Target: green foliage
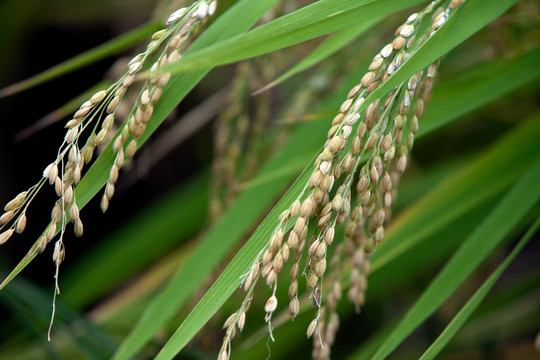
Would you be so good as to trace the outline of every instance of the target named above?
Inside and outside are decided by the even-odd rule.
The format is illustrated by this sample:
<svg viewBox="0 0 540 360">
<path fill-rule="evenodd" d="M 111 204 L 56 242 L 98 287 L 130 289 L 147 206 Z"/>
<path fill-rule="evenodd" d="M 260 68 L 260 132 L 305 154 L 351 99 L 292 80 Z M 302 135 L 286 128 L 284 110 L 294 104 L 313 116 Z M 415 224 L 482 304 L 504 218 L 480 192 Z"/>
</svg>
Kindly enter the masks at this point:
<svg viewBox="0 0 540 360">
<path fill-rule="evenodd" d="M 99 242 L 70 260 L 70 234 L 65 235 L 67 265 L 60 268 L 60 285 L 52 343 L 45 342 L 50 300 L 42 286 L 24 280 L 29 263 L 39 258 L 39 239 L 13 268 L 2 261 L 0 300 L 8 310 L 7 324 L 16 324 L 3 338 L 6 357 L 17 359 L 31 358 L 42 350 L 51 358 L 129 359 L 154 357 L 158 359 L 217 357 L 224 319 L 239 308 L 245 295 L 240 288 L 255 260 L 260 258 L 274 232 L 279 216 L 303 195 L 333 118 L 350 89 L 359 82 L 375 54 L 392 39 L 392 30 L 426 1 L 389 1 L 319 0 L 303 7 L 294 2 L 286 2 L 298 9 L 283 15 L 278 0 L 221 2 L 215 16 L 180 58 L 157 71 L 173 73 L 137 145 L 142 152 L 180 103 L 189 105 L 188 93 L 207 98 L 218 88 L 230 86 L 229 68 L 220 66 L 247 60 L 261 72 L 245 93 L 261 89 L 256 98 L 267 101 L 265 114 L 272 119 L 257 139 L 253 124 L 247 134 L 253 136 L 260 152 L 255 172 L 235 184 L 234 197 L 216 222 L 208 220 L 211 178 L 208 137 L 196 135 L 191 140 L 203 165 L 182 175 L 188 179 L 101 233 Z M 373 91 L 359 108 L 361 114 L 373 100 L 382 99 L 394 88 L 440 58 L 440 74 L 421 122 L 411 163 L 401 184 L 393 218 L 385 228 L 385 240 L 371 257 L 366 303 L 360 316 L 353 313 L 354 307 L 343 299 L 338 306 L 342 327 L 350 334 L 332 354 L 337 358 L 372 359 L 420 357 L 430 359 L 444 351 L 450 357 L 480 345 L 460 342 L 459 331 L 467 331 L 467 320 L 485 309 L 487 321 L 505 311 L 538 285 L 532 280 L 502 299 L 494 311 L 482 305 L 512 262 L 520 262 L 522 250 L 538 231 L 540 188 L 540 115 L 538 103 L 540 49 L 534 15 L 524 14 L 535 7 L 534 1 L 500 0 L 468 0 L 450 14 L 445 23 Z M 263 358 L 270 349 L 273 358 L 308 358 L 310 342 L 304 340 L 306 328 L 315 315 L 308 293 L 301 297 L 300 317 L 290 323 L 287 306 L 288 266 L 277 290 L 279 305 L 270 326 L 263 323 L 263 309 L 269 292 L 262 283 L 256 287 L 244 330 L 231 343 L 232 358 Z M 150 22 L 118 38 L 19 83 L 0 90 L 2 97 L 52 80 L 125 49 L 159 28 L 157 22 Z M 98 206 L 92 200 L 108 183 L 116 155 L 111 141 L 87 170 L 74 192 L 78 209 Z M 510 337 L 521 337 L 532 343 L 531 329 L 509 319 Z M 429 320 L 434 331 L 414 340 L 410 335 Z M 341 276 L 345 297 L 352 260 L 345 260 Z M 510 275 L 514 279 L 539 272 L 536 263 Z M 250 168 L 248 151 L 238 154 L 237 169 Z M 275 343 L 267 346 L 268 328 L 273 326 Z M 146 66 L 138 79 L 147 79 L 154 75 Z M 499 347 L 511 347 L 506 339 L 497 339 Z M 345 235 L 338 229 L 334 245 Z M 521 238 L 508 255 L 504 255 L 512 243 Z M 531 257 L 539 255 L 531 241 Z M 482 274 L 498 265 L 487 279 Z M 491 30 L 496 44 L 487 42 Z M 255 117 L 252 103 L 248 116 Z M 120 200 L 110 206 L 124 207 Z M 40 168 L 28 160 L 26 166 Z M 531 328 L 540 323 L 531 319 Z M 392 294 L 403 294 L 403 301 Z"/>
</svg>

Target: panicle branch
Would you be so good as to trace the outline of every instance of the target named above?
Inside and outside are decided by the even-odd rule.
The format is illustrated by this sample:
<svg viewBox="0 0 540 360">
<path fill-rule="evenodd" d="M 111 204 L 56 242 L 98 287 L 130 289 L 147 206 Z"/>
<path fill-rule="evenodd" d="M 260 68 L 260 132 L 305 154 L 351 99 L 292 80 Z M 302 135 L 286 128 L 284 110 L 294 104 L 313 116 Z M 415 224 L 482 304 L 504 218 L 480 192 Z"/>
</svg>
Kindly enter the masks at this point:
<svg viewBox="0 0 540 360">
<path fill-rule="evenodd" d="M 243 283 L 250 299 L 253 295 L 253 286 L 261 275 L 274 290 L 265 307 L 267 322 L 277 308 L 275 293 L 279 274 L 288 260 L 293 259 L 289 277 L 289 312 L 294 319 L 300 311 L 299 290 L 299 274 L 305 278 L 305 286 L 317 311 L 307 330 L 307 337 L 313 336 L 313 359 L 330 359 L 330 352 L 339 324 L 339 317 L 336 311 L 337 303 L 341 299 L 343 277 L 347 278 L 349 283 L 347 298 L 359 312 L 365 301 L 370 256 L 384 239 L 384 225 L 391 217 L 391 207 L 397 195 L 396 189 L 400 178 L 407 166 L 409 152 L 413 145 L 425 104 L 429 100 L 434 78 L 439 64 L 438 60 L 394 88 L 385 97 L 366 103 L 369 95 L 388 79 L 411 55 L 445 23 L 448 17 L 463 1 L 432 1 L 420 12 L 412 14 L 395 32 L 395 38 L 381 49 L 358 84 L 352 88 L 332 122 L 323 149 L 314 163 L 314 170 L 297 199 L 281 215 L 267 245 L 255 260 Z M 230 356 L 230 337 L 226 336 L 220 355 Z M 337 226 L 344 226 L 344 238 L 334 245 Z M 327 268 L 330 269 L 328 284 L 324 287 L 323 280 Z M 330 248 L 334 246 L 329 267 L 327 261 Z M 314 233 L 307 242 L 307 237 L 310 227 Z M 420 29 L 428 29 L 423 35 Z M 305 252 L 305 261 L 301 260 Z"/>
<path fill-rule="evenodd" d="M 53 261 L 56 267 L 56 282 L 55 299 L 58 292 L 58 269 L 65 256 L 63 237 L 67 224 L 71 222 L 76 236 L 83 236 L 84 228 L 77 202 L 75 189 L 81 180 L 85 165 L 90 163 L 97 147 L 103 146 L 110 140 L 116 158 L 109 171 L 109 175 L 101 202 L 101 210 L 105 212 L 114 193 L 120 170 L 128 159 L 133 157 L 139 145 L 137 141 L 144 133 L 153 113 L 153 107 L 159 100 L 172 74 L 157 71 L 162 67 L 179 59 L 189 46 L 201 27 L 216 10 L 217 0 L 197 0 L 191 6 L 179 9 L 170 15 L 166 22 L 167 27 L 154 33 L 145 50 L 129 61 L 125 74 L 116 82 L 107 89 L 99 91 L 82 104 L 65 126 L 67 130 L 56 157 L 45 169 L 42 177 L 36 185 L 18 195 L 5 206 L 4 212 L 0 217 L 0 245 L 9 240 L 15 232 L 20 234 L 25 230 L 27 222 L 26 210 L 46 182 L 53 186 L 58 198 L 52 209 L 49 223 L 35 245 L 39 253 L 43 252 L 48 244 L 60 233 L 53 252 Z M 118 110 L 128 90 L 133 87 L 138 75 L 142 71 L 149 71 L 151 75 L 137 90 L 138 94 L 129 116 L 123 122 L 117 134 L 113 135 L 114 124 L 118 117 Z"/>
</svg>

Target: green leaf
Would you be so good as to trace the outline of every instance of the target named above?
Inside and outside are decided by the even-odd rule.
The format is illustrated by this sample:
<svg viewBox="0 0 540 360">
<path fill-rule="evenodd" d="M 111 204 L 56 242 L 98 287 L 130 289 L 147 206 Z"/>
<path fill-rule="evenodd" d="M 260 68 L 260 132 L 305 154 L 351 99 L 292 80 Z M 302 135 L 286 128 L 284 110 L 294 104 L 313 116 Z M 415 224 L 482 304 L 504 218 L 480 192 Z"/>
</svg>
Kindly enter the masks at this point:
<svg viewBox="0 0 540 360">
<path fill-rule="evenodd" d="M 463 282 L 470 275 L 527 213 L 540 198 L 540 162 L 538 162 L 518 181 L 485 220 L 480 224 L 472 235 L 466 240 L 424 292 L 419 299 L 407 313 L 385 342 L 374 355 L 374 359 L 384 359 L 419 325 L 439 307 Z"/>
<path fill-rule="evenodd" d="M 56 313 L 52 336 L 53 342 L 46 341 L 46 330 L 50 322 L 51 302 L 51 294 L 47 294 L 42 290 L 22 279 L 17 279 L 12 285 L 0 294 L 0 301 L 12 309 L 30 325 L 37 339 L 43 342 L 41 349 L 34 349 L 34 357 L 37 351 L 42 352 L 44 348 L 49 348 L 51 352 L 61 352 L 65 345 L 70 346 L 74 344 L 78 355 L 88 359 L 99 359 L 110 358 L 116 346 L 115 341 L 88 321 L 77 312 L 65 304 L 62 300 L 58 299 L 56 303 Z M 70 324 L 77 324 L 78 331 L 74 332 L 70 328 Z M 26 348 L 25 353 L 31 358 L 32 349 Z M 3 349 L 3 353 L 8 359 L 13 357 L 7 355 L 9 349 Z"/>
<path fill-rule="evenodd" d="M 80 106 L 83 103 L 97 92 L 107 88 L 113 83 L 109 80 L 104 80 L 99 82 L 87 90 L 67 102 L 63 105 L 27 127 L 15 134 L 15 141 L 21 141 L 27 138 L 41 130 L 49 126 L 74 113 Z"/>
<path fill-rule="evenodd" d="M 157 21 L 153 21 L 140 26 L 105 43 L 80 54 L 41 73 L 11 85 L 0 90 L 0 98 L 14 94 L 31 88 L 69 73 L 82 68 L 130 47 L 142 39 L 149 36 L 154 32 L 160 29 L 161 24 Z"/>
<path fill-rule="evenodd" d="M 467 39 L 472 35 L 499 16 L 519 0 L 500 0 L 496 1 L 488 0 L 468 0 L 453 12 L 443 26 L 439 29 L 410 56 L 408 60 L 403 63 L 390 77 L 368 96 L 365 102 L 366 105 L 381 97 L 413 75 L 427 66 Z"/>
<path fill-rule="evenodd" d="M 215 44 L 199 51 L 183 57 L 178 61 L 162 68 L 163 71 L 180 72 L 217 66 L 239 61 L 274 51 L 280 49 L 352 26 L 357 25 L 396 11 L 422 3 L 422 0 L 403 0 L 399 1 L 387 0 L 320 0 L 257 28 L 249 32 Z"/>
<path fill-rule="evenodd" d="M 163 94 L 160 100 L 154 107 L 153 115 L 147 126 L 146 131 L 138 141 L 139 148 L 144 143 L 163 121 L 166 117 L 203 77 L 210 71 L 202 70 L 183 74 L 173 75 L 163 90 Z M 225 39 L 247 30 L 258 20 L 259 16 L 278 0 L 265 0 L 250 5 L 249 10 L 254 16 L 248 16 L 230 11 L 222 16 L 192 44 L 187 53 L 204 47 L 217 41 Z M 110 143 L 89 169 L 75 190 L 75 196 L 78 207 L 82 209 L 98 192 L 105 184 L 108 178 L 110 169 L 114 161 L 115 156 Z M 26 255 L 0 285 L 0 291 L 37 256 L 38 244 L 37 240 Z M 234 18 L 226 14 L 233 14 Z M 236 6 L 231 9 L 239 8 Z"/>
<path fill-rule="evenodd" d="M 159 359 L 169 359 L 182 349 L 189 340 L 231 294 L 240 283 L 241 276 L 246 272 L 255 257 L 262 248 L 270 235 L 277 215 L 287 207 L 299 192 L 308 176 L 305 172 L 287 193 L 229 265 L 195 308 L 177 330 L 158 356 Z M 483 10 L 485 0 L 470 0 L 471 5 L 467 7 L 460 7 L 449 19 L 444 26 L 413 54 L 405 64 L 397 71 L 377 90 L 369 96 L 365 104 L 370 104 L 369 98 L 375 99 L 375 92 L 380 98 L 384 93 L 384 89 L 388 91 L 398 84 L 406 80 L 412 75 L 459 44 L 509 7 L 514 1 L 505 1 L 503 5 L 491 6 L 488 12 Z M 497 187 L 486 189 L 480 186 L 482 196 L 490 196 L 489 190 L 496 191 Z M 503 181 L 511 181 L 511 179 L 503 179 L 495 186 L 504 186 Z M 385 253 L 381 249 L 376 255 Z M 462 207 L 461 211 L 465 211 L 468 207 Z M 379 259 L 381 265 L 385 262 Z M 476 23 L 477 19 L 482 24 Z M 456 215 L 455 211 L 450 216 Z M 418 226 L 414 229 L 418 232 Z"/>
<path fill-rule="evenodd" d="M 372 258 L 372 267 L 373 271 L 387 264 L 430 234 L 432 234 L 443 226 L 450 223 L 489 197 L 505 188 L 537 160 L 540 155 L 535 149 L 540 131 L 540 113 L 523 122 L 518 128 L 507 134 L 493 146 L 469 165 L 442 182 L 425 196 L 394 219 L 387 233 L 387 237 Z"/>
<path fill-rule="evenodd" d="M 494 299 L 500 300 L 501 296 L 497 296 L 507 289 L 512 290 L 512 286 L 506 283 L 496 287 L 484 301 L 471 317 L 462 329 L 456 334 L 451 343 L 453 349 L 470 347 L 476 344 L 489 342 L 494 343 L 500 343 L 506 339 L 513 338 L 523 338 L 529 336 L 533 333 L 538 331 L 540 323 L 540 310 L 537 305 L 539 293 L 538 288 L 538 271 L 533 270 L 525 274 L 521 274 L 516 281 L 521 282 L 523 276 L 533 279 L 534 283 L 531 287 L 517 294 L 512 294 L 508 298 L 504 292 L 504 302 L 498 303 L 495 308 L 491 306 Z M 526 258 L 530 254 L 523 254 L 522 257 Z M 537 209 L 536 214 L 540 213 Z"/>
<path fill-rule="evenodd" d="M 334 34 L 329 37 L 310 53 L 279 77 L 253 94 L 255 95 L 265 91 L 285 81 L 295 75 L 313 66 L 326 59 L 349 44 L 375 25 L 379 22 L 379 19 L 373 19 L 345 29 Z"/>
<path fill-rule="evenodd" d="M 536 48 L 518 56 L 508 59 L 497 60 L 480 66 L 476 69 L 463 74 L 456 79 L 438 84 L 434 87 L 432 99 L 423 116 L 419 134 L 424 134 L 437 130 L 451 121 L 506 95 L 511 93 L 517 89 L 535 81 L 540 77 L 540 48 Z"/>
<path fill-rule="evenodd" d="M 540 227 L 540 219 L 537 219 L 527 232 L 506 258 L 482 285 L 469 300 L 466 304 L 452 320 L 441 334 L 425 352 L 420 359 L 427 360 L 435 358 L 465 323 L 480 304 L 502 274 L 513 260 L 534 235 Z"/>
<path fill-rule="evenodd" d="M 510 181 L 519 177 L 528 166 L 539 159 L 540 155 L 531 150 L 540 139 L 540 113 L 533 118 L 523 121 L 519 127 L 506 134 L 476 159 L 460 166 L 452 165 L 451 172 L 445 171 L 444 182 L 440 180 L 430 185 L 422 183 L 424 191 L 417 198 L 416 202 L 403 211 L 403 215 L 399 214 L 387 227 L 387 237 L 372 258 L 369 285 L 367 296 L 368 303 L 393 290 L 387 285 L 391 282 L 393 286 L 400 284 L 418 272 L 424 271 L 436 261 L 442 260 L 457 247 L 457 242 L 464 238 L 482 219 L 483 215 L 492 207 L 494 198 L 507 188 Z M 415 184 L 417 179 L 404 179 L 404 183 L 399 186 L 399 194 L 408 193 Z M 494 175 L 503 173 L 508 177 L 502 183 L 490 185 Z M 508 154 L 509 158 L 499 161 L 502 154 Z M 518 144 L 530 144 L 531 147 L 523 148 Z M 304 336 L 302 332 L 297 340 L 301 341 Z M 422 172 L 422 180 L 425 180 L 426 173 Z M 391 252 L 398 246 L 399 251 Z M 430 224 L 424 232 L 425 224 Z M 265 344 L 262 351 L 267 351 Z M 284 346 L 280 340 L 280 348 Z M 430 189 L 426 194 L 424 189 Z M 450 212 L 447 218 L 445 212 Z"/>
<path fill-rule="evenodd" d="M 171 191 L 162 198 L 147 207 L 140 213 L 132 217 L 128 222 L 109 234 L 82 259 L 77 261 L 62 277 L 63 287 L 62 300 L 74 306 L 85 307 L 116 287 L 120 283 L 131 277 L 179 244 L 179 241 L 195 233 L 201 226 L 206 218 L 208 198 L 207 172 L 204 172 L 176 190 Z"/>
<path fill-rule="evenodd" d="M 194 254 L 180 267 L 165 289 L 150 304 L 137 324 L 120 346 L 114 357 L 116 359 L 128 359 L 138 352 L 162 325 L 175 313 L 179 306 L 186 301 L 193 290 L 197 288 L 206 275 L 221 260 L 221 255 L 235 243 L 226 241 L 222 238 L 225 233 L 234 239 L 242 234 L 246 225 L 239 221 L 227 221 L 225 216 L 220 222 L 213 227 L 211 232 L 200 245 L 194 250 Z M 194 49 L 245 31 L 255 23 L 277 0 L 265 0 L 254 3 L 244 0 L 234 5 L 231 9 L 220 17 L 199 39 L 190 49 Z M 208 71 L 200 71 L 195 73 L 188 73 L 184 75 L 178 75 L 171 79 L 168 86 L 177 87 L 183 97 Z M 168 93 L 170 97 L 179 95 L 172 90 L 163 90 L 163 97 L 157 105 L 167 106 L 169 110 L 165 115 L 173 109 L 177 102 L 175 98 L 163 99 Z M 156 116 L 157 108 L 149 125 L 158 126 L 157 122 L 152 123 Z M 264 196 L 273 197 L 269 192 L 262 197 L 260 204 L 264 204 Z M 244 211 L 246 217 L 253 216 L 254 212 Z M 236 206 L 245 206 L 240 198 Z M 146 137 L 152 132 L 147 130 Z M 191 87 L 186 87 L 186 81 Z"/>
<path fill-rule="evenodd" d="M 257 255 L 267 242 L 273 231 L 279 214 L 289 206 L 296 198 L 311 174 L 305 170 L 265 219 L 246 244 L 242 248 L 201 300 L 161 350 L 156 359 L 171 359 L 178 353 L 224 302 L 240 285 L 243 274 L 247 272 Z M 238 213 L 234 207 L 240 202 L 240 197 L 227 214 Z M 257 191 L 258 199 L 267 191 Z M 231 219 L 223 217 L 228 221 L 237 221 L 238 218 Z M 251 188 L 251 192 L 257 188 Z"/>
<path fill-rule="evenodd" d="M 375 292 L 380 294 L 381 288 L 388 289 L 388 281 L 399 282 L 400 275 L 407 276 L 422 260 L 412 260 L 411 265 L 405 268 L 405 263 L 416 255 L 421 254 L 431 259 L 438 253 L 445 254 L 456 245 L 453 236 L 458 236 L 461 226 L 457 221 L 464 217 L 470 219 L 470 209 L 477 209 L 487 198 L 491 199 L 503 190 L 540 156 L 534 151 L 540 131 L 540 115 L 536 116 L 521 122 L 519 127 L 514 129 L 496 142 L 490 149 L 469 164 L 453 167 L 445 172 L 445 177 L 438 176 L 438 181 L 429 185 L 423 182 L 427 174 L 423 171 L 419 177 L 403 179 L 408 183 L 400 184 L 398 199 L 402 199 L 404 194 L 409 195 L 410 189 L 405 187 L 411 180 L 423 190 L 409 201 L 419 199 L 416 204 L 392 221 L 387 229 L 387 238 L 372 259 L 372 272 L 368 295 L 368 299 Z M 385 273 L 386 278 L 377 283 L 381 271 Z M 476 72 L 477 68 L 463 74 L 466 78 L 469 72 Z M 474 225 L 479 220 L 477 216 L 473 221 Z M 439 245 L 431 246 L 434 240 Z M 452 111 L 458 111 L 451 106 Z M 460 159 L 462 165 L 465 159 Z M 392 252 L 395 247 L 398 252 Z M 426 188 L 430 190 L 426 195 Z"/>
</svg>

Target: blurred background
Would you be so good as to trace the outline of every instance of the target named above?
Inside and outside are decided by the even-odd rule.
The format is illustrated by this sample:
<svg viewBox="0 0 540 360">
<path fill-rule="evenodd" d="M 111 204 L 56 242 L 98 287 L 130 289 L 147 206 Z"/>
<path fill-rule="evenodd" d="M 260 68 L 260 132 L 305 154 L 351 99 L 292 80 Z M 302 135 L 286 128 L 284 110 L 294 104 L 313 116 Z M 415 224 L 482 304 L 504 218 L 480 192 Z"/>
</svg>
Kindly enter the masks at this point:
<svg viewBox="0 0 540 360">
<path fill-rule="evenodd" d="M 331 119 L 341 100 L 372 57 L 409 13 L 411 9 L 392 14 L 369 32 L 314 67 L 256 98 L 249 95 L 280 75 L 324 40 L 316 39 L 260 58 L 214 69 L 174 111 L 122 173 L 108 211 L 104 216 L 99 207 L 100 195 L 81 212 L 86 233 L 77 239 L 70 228 L 65 238 L 66 258 L 60 269 L 60 294 L 52 343 L 46 341 L 52 305 L 55 267 L 51 259 L 52 246 L 35 259 L 0 295 L 0 359 L 35 359 L 110 358 L 152 298 L 209 228 L 222 215 L 263 163 L 283 144 L 297 125 Z M 0 97 L 0 205 L 37 182 L 46 166 L 53 160 L 63 139 L 65 121 L 93 93 L 120 77 L 126 63 L 182 1 L 128 0 L 105 1 L 29 0 L 3 0 L 0 4 L 0 89 L 21 81 L 129 31 L 140 29 L 122 49 L 89 65 L 29 89 Z M 536 73 L 486 104 L 466 112 L 450 124 L 417 140 L 395 209 L 396 215 L 492 146 L 540 110 L 540 81 Z M 445 359 L 540 359 L 532 344 L 540 328 L 540 249 L 538 233 L 510 266 L 484 304 L 446 350 Z M 389 264 L 370 279 L 367 304 L 358 316 L 350 304 L 342 304 L 342 322 L 333 353 L 336 359 L 355 358 L 362 344 L 383 325 L 390 327 L 415 300 L 459 244 L 490 211 L 508 187 L 497 190 L 429 239 L 446 242 L 440 252 L 414 247 L 393 267 Z M 435 89 L 441 84 L 441 104 L 446 93 L 499 74 L 496 65 L 538 50 L 540 5 L 537 1 L 525 0 L 443 58 Z M 466 281 L 443 307 L 413 334 L 392 358 L 416 359 L 505 256 L 540 212 L 538 204 L 473 277 Z M 23 236 L 15 237 L 0 247 L 0 274 L 3 279 L 16 266 L 45 228 L 56 196 L 48 185 L 28 210 L 29 225 Z M 221 342 L 223 320 L 239 306 L 244 294 L 235 294 L 179 358 L 212 359 Z M 245 333 L 233 346 L 237 358 L 265 358 L 268 353 L 266 335 L 257 335 L 263 325 L 264 290 L 254 300 Z M 314 315 L 310 313 L 276 331 L 278 343 L 271 345 L 272 358 L 310 358 L 311 341 L 305 341 L 305 326 Z M 151 358 L 158 350 L 268 212 L 270 205 L 198 290 L 191 300 L 136 358 Z M 289 1 L 274 8 L 265 21 L 305 5 L 307 1 Z M 283 185 L 291 184 L 303 166 L 287 175 Z M 235 1 L 220 1 L 219 14 Z M 220 152 L 219 141 L 235 145 Z M 417 263 L 411 253 L 431 261 Z M 316 107 L 322 97 L 330 99 L 321 107 Z M 304 154 L 306 165 L 315 152 Z M 324 140 L 325 130 L 315 135 Z"/>
</svg>

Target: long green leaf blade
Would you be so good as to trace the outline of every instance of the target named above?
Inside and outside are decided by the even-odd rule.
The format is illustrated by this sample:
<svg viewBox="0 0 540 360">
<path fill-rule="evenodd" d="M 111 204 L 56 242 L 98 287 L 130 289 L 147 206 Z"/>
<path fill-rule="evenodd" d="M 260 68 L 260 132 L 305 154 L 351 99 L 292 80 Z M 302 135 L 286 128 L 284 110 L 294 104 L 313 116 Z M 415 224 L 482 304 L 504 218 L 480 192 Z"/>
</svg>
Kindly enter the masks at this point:
<svg viewBox="0 0 540 360">
<path fill-rule="evenodd" d="M 166 117 L 193 88 L 209 71 L 209 69 L 199 71 L 173 75 L 163 90 L 163 94 L 160 100 L 154 107 L 154 113 L 148 124 L 145 132 L 138 141 L 139 148 L 144 143 L 163 121 Z M 105 185 L 115 156 L 110 143 L 89 169 L 75 190 L 75 196 L 78 207 L 82 209 L 99 191 Z M 188 53 L 243 32 L 250 28 L 257 19 L 237 13 L 235 18 L 229 17 L 226 13 L 196 40 L 188 50 Z M 26 255 L 0 285 L 0 290 L 4 287 L 32 261 L 38 254 L 38 244 L 37 240 Z M 257 1 L 255 4 L 251 4 L 250 9 L 254 14 L 263 13 L 268 9 L 267 1 Z M 273 4 L 278 0 L 272 0 Z M 220 24 L 219 28 L 215 24 Z"/>
<path fill-rule="evenodd" d="M 297 74 L 317 64 L 335 53 L 345 47 L 379 22 L 379 19 L 374 19 L 337 32 L 328 38 L 315 49 L 283 74 L 273 81 L 256 92 L 254 93 L 257 94 L 267 90 L 287 80 Z"/>
<path fill-rule="evenodd" d="M 193 234 L 200 228 L 206 218 L 208 198 L 208 192 L 206 180 L 206 171 L 178 189 L 168 193 L 163 198 L 148 206 L 140 213 L 135 215 L 125 224 L 116 231 L 111 232 L 99 245 L 89 250 L 88 254 L 71 267 L 63 276 L 64 290 L 62 294 L 62 299 L 73 306 L 85 307 L 116 287 L 120 283 L 133 276 L 164 254 L 179 244 L 179 240 L 184 239 Z M 101 259 L 97 264 L 95 259 Z"/>
<path fill-rule="evenodd" d="M 514 227 L 540 198 L 540 162 L 537 162 L 513 187 L 486 219 L 462 245 L 437 276 L 415 304 L 409 311 L 376 353 L 373 359 L 384 359 L 419 325 L 441 305 L 457 288 L 480 264 Z"/>
<path fill-rule="evenodd" d="M 375 18 L 422 3 L 422 0 L 403 0 L 399 1 L 387 0 L 321 0 L 316 2 L 255 29 L 247 33 L 216 44 L 186 56 L 173 64 L 163 67 L 162 71 L 180 72 L 217 66 L 239 61 L 267 53 L 343 29 L 347 27 L 370 21 Z"/>
<path fill-rule="evenodd" d="M 425 134 L 436 130 L 447 124 L 453 120 L 506 95 L 540 78 L 540 48 L 536 48 L 514 58 L 497 60 L 481 66 L 477 69 L 470 71 L 457 79 L 438 84 L 433 91 L 433 97 L 423 116 L 419 134 Z"/>
<path fill-rule="evenodd" d="M 506 258 L 482 285 L 469 300 L 466 304 L 452 320 L 441 334 L 426 351 L 419 360 L 427 360 L 434 359 L 465 323 L 480 304 L 496 282 L 509 265 L 537 231 L 540 227 L 540 219 L 537 219 L 527 232 Z"/>
<path fill-rule="evenodd" d="M 31 88 L 69 73 L 84 67 L 128 48 L 159 29 L 161 24 L 156 21 L 152 21 L 136 28 L 109 41 L 50 68 L 41 73 L 6 87 L 0 90 L 0 98 L 14 94 Z"/>
<path fill-rule="evenodd" d="M 181 304 L 187 300 L 189 295 L 198 285 L 206 275 L 221 258 L 214 257 L 213 261 L 207 255 L 215 250 L 217 254 L 222 253 L 215 247 L 221 243 L 213 240 L 202 243 L 195 251 L 195 255 L 189 258 L 178 270 L 169 284 L 148 307 L 143 315 L 133 330 L 123 342 L 115 354 L 114 359 L 128 359 L 141 349 L 153 335 L 176 311 Z M 213 41 L 226 38 L 249 29 L 277 0 L 265 0 L 254 3 L 244 0 L 239 2 L 217 20 L 199 39 L 200 46 L 208 45 Z M 171 80 L 172 86 L 183 87 L 186 80 L 191 82 L 191 87 L 186 88 L 181 98 L 208 72 L 205 70 L 177 76 Z M 170 107 L 167 113 L 171 111 L 177 103 L 176 99 L 171 98 L 165 105 Z M 215 226 L 213 230 L 218 241 L 221 234 L 219 227 Z M 221 241 L 222 251 L 226 252 L 227 246 L 233 246 Z M 240 237 L 242 230 L 242 223 L 238 222 L 237 230 Z M 189 282 L 173 280 L 191 278 Z M 164 90 L 163 96 L 171 92 Z M 229 229 L 234 238 L 234 230 Z M 163 97 L 158 104 L 163 104 Z M 186 278 L 186 273 L 191 275 Z M 153 125 L 157 127 L 157 122 Z M 205 261 L 200 261 L 201 257 Z"/>
<path fill-rule="evenodd" d="M 162 350 L 158 358 L 167 359 L 173 356 L 182 348 L 202 325 L 217 309 L 239 284 L 241 275 L 245 273 L 258 252 L 263 248 L 265 239 L 260 239 L 263 233 L 265 238 L 270 235 L 269 228 L 255 233 L 250 240 L 203 298 Z M 482 25 L 474 24 L 467 27 L 467 31 L 457 31 L 464 26 L 456 20 L 450 22 L 462 11 L 466 15 L 471 13 L 471 9 L 459 9 L 438 32 L 439 36 L 437 41 L 445 44 L 445 36 L 449 36 L 451 46 L 422 46 L 408 61 L 407 72 L 398 71 L 389 78 L 397 84 L 402 82 L 415 73 L 456 46 L 498 15 L 511 5 L 514 1 L 505 1 L 505 7 L 496 6 L 494 11 L 488 12 L 487 16 L 481 16 Z M 466 24 L 472 20 L 471 15 L 456 18 Z M 272 212 L 259 229 L 265 225 L 267 220 L 273 224 Z M 473 7 L 473 16 L 481 10 L 482 6 Z M 416 59 L 424 56 L 433 57 L 428 61 Z M 275 209 L 284 210 L 285 206 L 280 202 Z M 298 181 L 302 184 L 307 180 L 301 176 Z M 293 186 L 289 191 L 300 191 Z M 240 267 L 236 264 L 240 262 L 244 262 Z M 460 36 L 453 36 L 457 32 Z M 387 92 L 392 88 L 388 87 Z M 387 82 L 381 86 L 386 86 Z M 476 2 L 486 0 L 477 0 Z M 441 32 L 442 28 L 446 30 Z M 379 88 L 376 92 L 382 90 Z M 216 299 L 220 299 L 219 303 Z"/>
<path fill-rule="evenodd" d="M 248 242 L 240 251 L 211 288 L 174 334 L 158 356 L 159 359 L 169 359 L 177 353 L 206 321 L 232 293 L 239 284 L 242 274 L 246 272 L 255 257 L 264 245 L 272 226 L 275 220 L 276 213 L 273 211 L 265 220 Z M 438 32 L 437 42 L 449 45 L 437 46 L 433 45 L 421 47 L 408 61 L 409 65 L 405 68 L 409 73 L 399 70 L 390 77 L 396 84 L 405 81 L 408 77 L 415 73 L 456 46 L 494 18 L 500 14 L 496 11 L 505 11 L 515 0 L 503 2 L 506 7 L 497 6 L 495 11 L 489 11 L 481 16 L 481 25 L 476 24 L 467 28 L 468 31 L 458 31 L 462 27 L 458 21 L 470 21 L 471 9 L 459 9 Z M 280 211 L 285 209 L 283 201 L 289 201 L 288 197 L 295 198 L 291 194 L 297 194 L 300 188 L 300 184 L 304 184 L 308 177 L 304 173 L 297 181 L 274 210 Z M 472 15 L 477 16 L 483 6 L 472 8 Z M 418 59 L 428 55 L 429 61 Z M 476 0 L 472 3 L 484 2 L 487 0 Z M 461 11 L 464 15 L 456 17 Z M 383 95 L 379 87 L 379 92 L 379 96 Z M 445 42 L 448 35 L 449 41 Z M 392 88 L 388 87 L 387 92 Z"/>
<path fill-rule="evenodd" d="M 368 104 L 387 93 L 394 87 L 399 85 L 406 79 L 428 66 L 431 63 L 467 39 L 479 30 L 499 16 L 519 0 L 468 0 L 458 8 L 449 17 L 445 24 L 441 27 L 424 43 L 418 48 L 408 60 L 404 62 L 393 75 L 368 96 L 365 103 Z"/>
<path fill-rule="evenodd" d="M 540 76 L 540 69 L 537 65 L 540 61 L 540 48 L 535 48 L 517 56 L 507 59 L 496 59 L 487 63 L 483 63 L 460 74 L 455 78 L 437 82 L 433 90 L 433 95 L 421 120 L 421 125 L 417 136 L 425 136 L 451 123 L 461 117 L 472 112 L 505 96 L 528 84 L 534 83 Z M 445 67 L 444 62 L 440 65 Z"/>
<path fill-rule="evenodd" d="M 504 189 L 537 160 L 540 154 L 535 149 L 539 140 L 540 128 L 540 113 L 523 122 L 521 126 L 506 135 L 483 154 L 476 159 L 472 163 L 439 184 L 435 188 L 397 217 L 393 221 L 386 238 L 372 258 L 372 265 L 373 271 L 387 264 L 426 237 L 451 222 L 494 194 Z"/>
</svg>

